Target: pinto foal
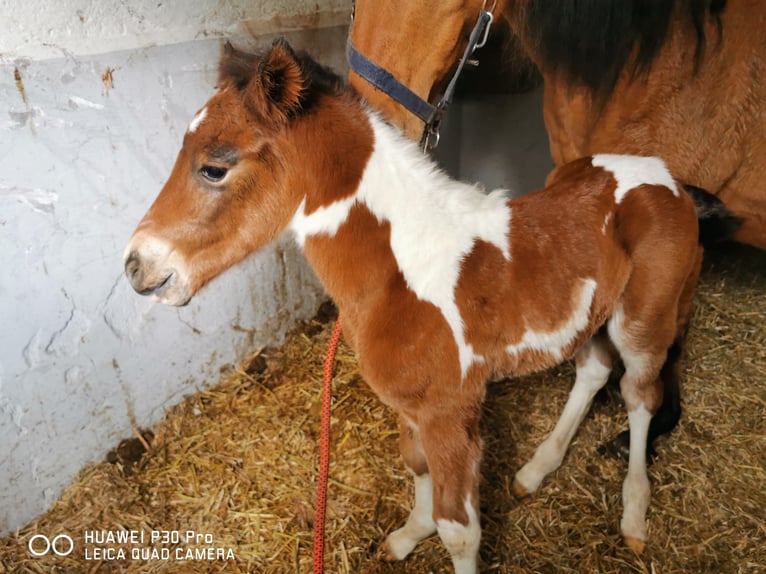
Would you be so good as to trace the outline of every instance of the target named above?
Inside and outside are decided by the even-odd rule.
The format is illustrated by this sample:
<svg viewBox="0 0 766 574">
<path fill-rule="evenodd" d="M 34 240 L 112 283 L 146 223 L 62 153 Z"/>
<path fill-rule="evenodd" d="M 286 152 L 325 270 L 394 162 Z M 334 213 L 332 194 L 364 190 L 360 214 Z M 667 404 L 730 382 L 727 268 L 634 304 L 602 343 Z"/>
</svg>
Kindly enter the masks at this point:
<svg viewBox="0 0 766 574">
<path fill-rule="evenodd" d="M 388 536 L 385 548 L 390 559 L 404 559 L 420 540 L 438 531 L 458 573 L 476 572 L 480 537 L 479 510 L 480 416 L 487 378 L 531 373 L 575 356 L 578 375 L 556 428 L 516 476 L 514 490 L 521 495 L 534 492 L 546 475 L 557 468 L 597 389 L 606 383 L 615 353 L 626 365 L 621 384 L 631 430 L 629 470 L 623 488 L 622 533 L 628 545 L 640 552 L 647 537 L 645 517 L 650 495 L 645 466 L 645 443 L 650 419 L 662 400 L 658 374 L 672 340 L 685 328 L 677 319 L 690 303 L 696 277 L 697 223 L 694 206 L 658 158 L 600 155 L 565 164 L 550 175 L 546 189 L 510 201 L 502 189 L 486 194 L 474 186 L 449 179 L 407 139 L 366 108 L 336 75 L 278 41 L 263 55 L 244 54 L 226 45 L 220 65 L 218 91 L 192 121 L 170 178 L 133 235 L 125 254 L 126 273 L 135 290 L 167 304 L 184 305 L 207 281 L 289 229 L 343 315 L 345 336 L 358 357 L 360 371 L 379 397 L 399 414 L 401 452 L 415 479 L 415 505 L 405 525 Z"/>
</svg>

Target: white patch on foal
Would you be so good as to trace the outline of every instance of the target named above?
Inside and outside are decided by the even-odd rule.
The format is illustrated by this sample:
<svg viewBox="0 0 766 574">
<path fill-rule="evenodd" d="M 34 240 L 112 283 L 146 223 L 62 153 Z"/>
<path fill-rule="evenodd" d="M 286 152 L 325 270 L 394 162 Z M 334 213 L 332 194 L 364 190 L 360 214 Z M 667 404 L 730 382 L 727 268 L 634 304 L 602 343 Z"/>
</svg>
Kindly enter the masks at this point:
<svg viewBox="0 0 766 574">
<path fill-rule="evenodd" d="M 674 179 L 661 158 L 608 154 L 597 154 L 592 157 L 592 166 L 601 167 L 612 173 L 618 183 L 615 192 L 615 201 L 619 204 L 628 192 L 641 185 L 661 185 L 670 189 L 676 197 L 680 196 Z"/>
<path fill-rule="evenodd" d="M 388 548 L 394 558 L 401 561 L 412 551 L 419 542 L 436 531 L 436 525 L 433 519 L 433 488 L 430 473 L 414 477 L 415 497 L 415 504 L 404 526 L 393 532 L 387 538 Z"/>
<path fill-rule="evenodd" d="M 203 107 L 194 117 L 190 123 L 187 131 L 191 133 L 195 132 L 205 118 L 207 114 L 207 108 Z"/>
<path fill-rule="evenodd" d="M 630 448 L 628 472 L 623 484 L 623 515 L 621 521 L 621 532 L 624 537 L 645 541 L 647 537 L 646 514 L 650 501 L 650 485 L 646 470 L 646 461 L 645 456 L 648 431 L 652 416 L 643 405 L 628 413 L 630 436 Z"/>
<path fill-rule="evenodd" d="M 601 232 L 604 235 L 606 235 L 607 227 L 613 216 L 613 212 L 608 212 L 605 217 L 602 225 Z"/>
<path fill-rule="evenodd" d="M 436 521 L 438 534 L 451 557 L 456 574 L 473 574 L 477 572 L 478 553 L 481 535 L 481 530 L 478 516 L 471 503 L 470 494 L 465 501 L 465 509 L 469 519 L 469 523 L 465 525 L 453 520 L 440 519 Z"/>
<path fill-rule="evenodd" d="M 374 112 L 368 112 L 375 139 L 375 146 L 355 195 L 305 215 L 305 204 L 299 208 L 290 225 L 301 245 L 307 236 L 322 232 L 332 235 L 344 221 L 355 201 L 364 205 L 381 221 L 390 222 L 392 251 L 406 282 L 419 299 L 430 302 L 439 308 L 451 329 L 458 348 L 461 373 L 464 378 L 472 363 L 484 361 L 466 341 L 463 322 L 454 295 L 463 261 L 473 248 L 476 240 L 483 240 L 495 246 L 510 260 L 509 238 L 511 214 L 505 189 L 484 194 L 477 187 L 453 180 L 439 170 L 431 160 L 419 152 L 416 145 L 383 121 Z"/>
<path fill-rule="evenodd" d="M 547 332 L 530 329 L 525 331 L 520 342 L 506 347 L 506 352 L 513 355 L 517 355 L 524 351 L 538 351 L 550 353 L 559 361 L 563 360 L 563 349 L 572 342 L 579 332 L 588 326 L 591 305 L 597 286 L 596 280 L 590 279 L 583 279 L 577 306 L 567 322 L 559 330 Z"/>
<path fill-rule="evenodd" d="M 537 448 L 532 459 L 517 472 L 515 479 L 524 489 L 527 494 L 537 491 L 544 478 L 559 467 L 576 432 L 589 409 L 595 395 L 607 382 L 611 369 L 611 365 L 604 364 L 599 357 L 597 343 L 590 341 L 578 353 L 578 364 L 575 382 L 563 411 L 553 431 Z"/>
<path fill-rule="evenodd" d="M 345 199 L 335 202 L 327 206 L 320 207 L 310 214 L 305 215 L 305 197 L 302 201 L 289 226 L 293 230 L 298 246 L 303 247 L 308 236 L 323 234 L 334 236 L 338 229 L 346 220 L 350 210 L 357 200 L 356 196 L 351 196 Z"/>
</svg>

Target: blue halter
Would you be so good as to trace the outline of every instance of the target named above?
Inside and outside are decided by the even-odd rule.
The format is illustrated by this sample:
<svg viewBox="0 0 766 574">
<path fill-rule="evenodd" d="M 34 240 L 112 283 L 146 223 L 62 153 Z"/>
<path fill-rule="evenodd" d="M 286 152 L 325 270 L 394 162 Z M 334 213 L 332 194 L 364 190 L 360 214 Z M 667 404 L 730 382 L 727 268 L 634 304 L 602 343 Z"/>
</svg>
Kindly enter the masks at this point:
<svg viewBox="0 0 766 574">
<path fill-rule="evenodd" d="M 466 64 L 477 65 L 478 61 L 471 59 L 475 50 L 485 45 L 493 19 L 492 12 L 483 8 L 476 23 L 469 36 L 468 44 L 440 100 L 434 105 L 417 95 L 389 72 L 366 57 L 352 44 L 350 32 L 346 46 L 346 54 L 350 68 L 374 87 L 387 95 L 423 121 L 425 125 L 421 141 L 424 152 L 434 149 L 439 144 L 439 131 L 441 120 L 453 97 L 458 78 Z M 355 2 L 352 2 L 352 23 L 354 16 Z"/>
</svg>

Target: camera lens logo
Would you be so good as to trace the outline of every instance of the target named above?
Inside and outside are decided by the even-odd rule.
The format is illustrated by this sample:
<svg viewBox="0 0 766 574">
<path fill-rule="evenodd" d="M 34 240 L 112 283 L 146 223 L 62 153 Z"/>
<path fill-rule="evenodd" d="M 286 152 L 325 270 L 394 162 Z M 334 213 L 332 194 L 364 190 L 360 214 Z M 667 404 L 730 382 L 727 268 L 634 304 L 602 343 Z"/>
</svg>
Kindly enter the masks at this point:
<svg viewBox="0 0 766 574">
<path fill-rule="evenodd" d="M 42 534 L 38 534 L 31 537 L 28 543 L 29 552 L 36 557 L 44 556 L 48 554 L 52 551 L 55 555 L 64 557 L 72 553 L 74 546 L 73 538 L 65 534 L 60 534 L 51 539 Z"/>
</svg>

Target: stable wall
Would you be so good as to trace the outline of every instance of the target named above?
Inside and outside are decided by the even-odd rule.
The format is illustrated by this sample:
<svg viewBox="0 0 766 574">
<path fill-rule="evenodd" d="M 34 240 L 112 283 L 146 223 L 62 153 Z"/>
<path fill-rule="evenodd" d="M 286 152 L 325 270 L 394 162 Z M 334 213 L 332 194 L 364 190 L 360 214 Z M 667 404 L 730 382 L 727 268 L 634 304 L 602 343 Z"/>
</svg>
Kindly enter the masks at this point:
<svg viewBox="0 0 766 574">
<path fill-rule="evenodd" d="M 214 90 L 221 35 L 245 45 L 268 42 L 271 37 L 248 38 L 249 33 L 294 29 L 287 37 L 336 67 L 344 66 L 345 27 L 326 27 L 348 22 L 349 1 L 332 0 L 306 2 L 107 0 L 47 1 L 14 0 L 0 2 L 0 216 L 0 536 L 46 510 L 84 465 L 102 459 L 121 439 L 132 436 L 136 428 L 150 426 L 185 395 L 218 381 L 220 371 L 259 346 L 278 344 L 298 319 L 311 317 L 324 294 L 296 248 L 284 241 L 264 250 L 210 284 L 185 308 L 162 307 L 132 292 L 122 272 L 122 255 L 129 236 L 168 176 L 190 119 Z"/>
</svg>

